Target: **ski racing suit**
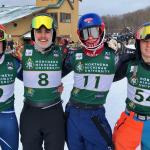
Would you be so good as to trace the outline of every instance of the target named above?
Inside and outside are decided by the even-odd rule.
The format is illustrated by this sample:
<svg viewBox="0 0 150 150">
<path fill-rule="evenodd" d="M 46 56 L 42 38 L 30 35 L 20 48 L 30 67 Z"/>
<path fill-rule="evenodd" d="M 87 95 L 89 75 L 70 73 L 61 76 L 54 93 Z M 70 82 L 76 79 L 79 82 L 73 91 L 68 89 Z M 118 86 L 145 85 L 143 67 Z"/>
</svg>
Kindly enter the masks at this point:
<svg viewBox="0 0 150 150">
<path fill-rule="evenodd" d="M 77 50 L 74 52 L 70 52 L 70 57 L 66 58 L 66 62 L 65 66 L 69 69 L 73 69 L 74 73 L 74 85 L 71 94 L 70 99 L 66 107 L 67 129 L 67 140 L 68 150 L 107 150 L 113 148 L 112 139 L 112 133 L 111 128 L 106 118 L 105 113 L 105 109 L 103 105 L 105 104 L 107 95 L 112 84 L 115 72 L 117 68 L 118 57 L 111 48 L 105 46 L 103 51 L 98 55 L 94 57 L 90 57 L 85 54 L 86 52 L 82 48 Z"/>
<path fill-rule="evenodd" d="M 150 135 L 150 66 L 144 62 L 141 57 L 141 60 L 137 61 L 138 60 L 134 59 L 119 67 L 116 74 L 115 79 L 117 80 L 123 78 L 125 75 L 127 78 L 127 89 L 126 108 L 124 112 L 122 112 L 122 113 L 114 128 L 113 139 L 115 147 L 116 150 L 135 150 L 140 144 L 142 150 L 150 150 L 150 141 L 149 143 Z"/>
<path fill-rule="evenodd" d="M 1 58 L 0 59 L 0 146 L 2 149 L 3 150 L 18 150 L 19 133 L 17 119 L 16 120 L 16 115 L 14 109 L 14 88 L 15 78 L 16 78 L 21 66 L 18 60 L 9 54 L 3 54 Z"/>
<path fill-rule="evenodd" d="M 62 65 L 63 59 L 65 55 L 60 47 L 55 45 L 51 47 L 51 50 L 43 54 L 35 49 L 35 47 L 31 45 L 26 45 L 23 54 L 22 58 L 23 68 L 24 93 L 25 100 L 24 101 L 24 106 L 20 118 L 20 125 L 21 141 L 23 145 L 23 150 L 41 150 L 43 141 L 44 141 L 45 150 L 63 150 L 64 148 L 65 134 L 64 121 L 64 114 L 62 106 L 62 102 L 60 97 L 60 93 L 56 90 L 61 84 Z"/>
</svg>

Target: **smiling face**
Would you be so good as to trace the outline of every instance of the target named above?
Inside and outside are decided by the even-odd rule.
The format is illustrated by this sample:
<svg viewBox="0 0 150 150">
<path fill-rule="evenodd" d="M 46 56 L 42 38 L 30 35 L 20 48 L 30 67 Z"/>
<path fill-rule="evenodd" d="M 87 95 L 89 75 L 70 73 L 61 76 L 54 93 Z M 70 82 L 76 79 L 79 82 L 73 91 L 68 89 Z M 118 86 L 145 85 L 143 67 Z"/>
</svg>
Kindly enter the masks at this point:
<svg viewBox="0 0 150 150">
<path fill-rule="evenodd" d="M 52 43 L 53 32 L 52 28 L 51 30 L 47 29 L 43 26 L 39 29 L 35 29 L 34 32 L 35 41 L 38 46 L 42 48 L 46 48 L 45 49 L 49 47 Z"/>
<path fill-rule="evenodd" d="M 141 40 L 140 42 L 140 46 L 142 58 L 143 58 L 145 62 L 150 63 L 150 39 L 146 40 Z"/>
</svg>

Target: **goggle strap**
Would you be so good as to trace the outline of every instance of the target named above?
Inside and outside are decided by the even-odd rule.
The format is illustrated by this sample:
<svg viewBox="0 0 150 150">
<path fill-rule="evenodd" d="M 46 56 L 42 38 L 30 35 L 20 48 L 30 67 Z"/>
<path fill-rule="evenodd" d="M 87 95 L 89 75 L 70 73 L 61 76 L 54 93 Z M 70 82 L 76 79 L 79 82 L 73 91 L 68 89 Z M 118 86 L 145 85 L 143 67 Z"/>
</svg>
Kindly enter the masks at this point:
<svg viewBox="0 0 150 150">
<path fill-rule="evenodd" d="M 7 35 L 4 30 L 0 29 L 1 32 L 2 30 L 3 34 L 3 38 L 0 37 L 0 41 L 6 40 Z"/>
</svg>

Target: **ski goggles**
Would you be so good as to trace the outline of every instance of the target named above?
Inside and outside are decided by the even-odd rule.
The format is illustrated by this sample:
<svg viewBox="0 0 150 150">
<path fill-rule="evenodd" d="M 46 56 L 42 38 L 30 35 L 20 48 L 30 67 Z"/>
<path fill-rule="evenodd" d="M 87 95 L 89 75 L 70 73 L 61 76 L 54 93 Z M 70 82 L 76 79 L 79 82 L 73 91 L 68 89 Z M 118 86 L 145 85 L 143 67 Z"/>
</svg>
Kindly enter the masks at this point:
<svg viewBox="0 0 150 150">
<path fill-rule="evenodd" d="M 6 40 L 5 39 L 5 33 L 1 28 L 0 30 L 0 41 Z"/>
<path fill-rule="evenodd" d="M 145 40 L 150 39 L 150 24 L 149 24 L 147 25 L 146 25 L 140 28 L 137 32 L 136 38 L 140 40 Z"/>
<path fill-rule="evenodd" d="M 90 37 L 88 36 L 92 36 L 94 38 L 99 38 L 100 34 L 102 33 L 99 27 L 89 27 L 91 28 L 86 28 L 80 31 L 80 37 L 84 40 L 86 40 Z"/>
<path fill-rule="evenodd" d="M 36 17 L 32 19 L 32 28 L 37 29 L 38 29 L 43 25 L 48 29 L 54 28 L 53 27 L 53 21 L 54 21 L 51 17 L 47 16 L 36 16 Z"/>
</svg>

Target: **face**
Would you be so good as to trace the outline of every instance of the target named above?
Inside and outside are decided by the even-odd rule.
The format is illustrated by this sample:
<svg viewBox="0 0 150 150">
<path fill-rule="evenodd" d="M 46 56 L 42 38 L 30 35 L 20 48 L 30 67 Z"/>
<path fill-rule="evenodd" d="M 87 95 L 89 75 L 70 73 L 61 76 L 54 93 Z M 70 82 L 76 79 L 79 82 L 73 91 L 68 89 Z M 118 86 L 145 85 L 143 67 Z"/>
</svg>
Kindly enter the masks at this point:
<svg viewBox="0 0 150 150">
<path fill-rule="evenodd" d="M 146 40 L 141 40 L 140 43 L 141 54 L 143 59 L 145 60 L 143 61 L 150 63 L 150 39 Z"/>
<path fill-rule="evenodd" d="M 50 46 L 52 41 L 53 31 L 51 30 L 46 29 L 45 27 L 41 27 L 40 29 L 35 29 L 34 31 L 35 41 L 38 46 L 42 48 L 46 48 Z"/>
<path fill-rule="evenodd" d="M 3 51 L 3 44 L 0 40 L 0 55 Z"/>
</svg>

